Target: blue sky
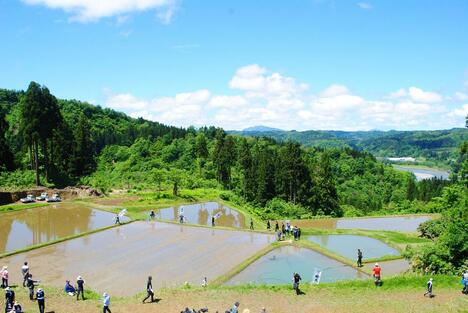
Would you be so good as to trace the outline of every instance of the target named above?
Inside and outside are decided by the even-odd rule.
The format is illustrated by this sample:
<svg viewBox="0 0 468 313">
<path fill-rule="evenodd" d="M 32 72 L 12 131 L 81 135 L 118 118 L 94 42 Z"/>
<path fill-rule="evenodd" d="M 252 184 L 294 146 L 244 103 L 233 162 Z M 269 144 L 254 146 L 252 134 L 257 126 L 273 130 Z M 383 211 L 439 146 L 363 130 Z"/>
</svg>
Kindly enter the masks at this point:
<svg viewBox="0 0 468 313">
<path fill-rule="evenodd" d="M 468 1 L 412 1 L 242 0 L 232 1 L 198 0 L 0 0 L 0 88 L 25 89 L 31 79 L 44 84 L 58 97 L 79 99 L 165 123 L 183 126 L 217 125 L 231 130 L 260 124 L 288 129 L 342 129 L 347 130 L 388 129 L 437 129 L 464 126 L 464 118 L 468 113 Z"/>
</svg>

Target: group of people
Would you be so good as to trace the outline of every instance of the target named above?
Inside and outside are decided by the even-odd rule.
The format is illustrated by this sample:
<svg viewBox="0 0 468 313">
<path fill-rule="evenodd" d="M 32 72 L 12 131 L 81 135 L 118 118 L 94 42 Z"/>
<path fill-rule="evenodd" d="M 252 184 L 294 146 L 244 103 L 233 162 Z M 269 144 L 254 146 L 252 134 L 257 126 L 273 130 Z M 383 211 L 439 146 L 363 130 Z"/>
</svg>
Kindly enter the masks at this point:
<svg viewBox="0 0 468 313">
<path fill-rule="evenodd" d="M 286 221 L 284 224 L 283 222 L 280 229 L 280 227 L 278 221 L 275 221 L 275 232 L 277 235 L 278 242 L 283 240 L 288 236 L 292 235 L 294 238 L 294 240 L 300 240 L 301 236 L 301 229 L 296 226 L 292 227 L 289 221 Z M 271 224 L 269 220 L 267 220 L 267 230 L 271 230 Z"/>
</svg>

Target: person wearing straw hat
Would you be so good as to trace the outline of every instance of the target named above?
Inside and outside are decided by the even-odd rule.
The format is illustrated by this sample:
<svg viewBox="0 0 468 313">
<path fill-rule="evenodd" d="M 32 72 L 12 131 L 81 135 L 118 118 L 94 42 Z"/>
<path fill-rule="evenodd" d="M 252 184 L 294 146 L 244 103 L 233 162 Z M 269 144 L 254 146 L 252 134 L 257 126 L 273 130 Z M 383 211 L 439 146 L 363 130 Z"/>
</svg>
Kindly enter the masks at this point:
<svg viewBox="0 0 468 313">
<path fill-rule="evenodd" d="M 102 300 L 103 302 L 103 313 L 111 313 L 111 310 L 109 309 L 110 303 L 110 297 L 108 293 L 104 291 Z"/>
<path fill-rule="evenodd" d="M 16 301 L 15 300 L 12 310 L 8 313 L 23 313 L 22 306 Z"/>
<path fill-rule="evenodd" d="M 45 311 L 45 294 L 42 288 L 38 288 L 36 295 L 37 303 L 38 303 L 39 311 L 40 313 L 44 313 Z"/>
<path fill-rule="evenodd" d="M 77 302 L 79 299 L 80 293 L 83 301 L 85 300 L 84 293 L 84 286 L 85 282 L 83 278 L 80 276 L 78 276 L 77 279 L 77 294 L 76 292 L 77 298 Z"/>
</svg>

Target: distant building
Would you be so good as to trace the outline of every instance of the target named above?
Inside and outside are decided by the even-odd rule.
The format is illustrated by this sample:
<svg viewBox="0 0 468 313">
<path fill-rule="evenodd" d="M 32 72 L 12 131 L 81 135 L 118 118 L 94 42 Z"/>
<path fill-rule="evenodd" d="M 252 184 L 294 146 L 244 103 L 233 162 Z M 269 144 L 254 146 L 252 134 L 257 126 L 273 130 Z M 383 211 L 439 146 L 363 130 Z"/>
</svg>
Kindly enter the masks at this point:
<svg viewBox="0 0 468 313">
<path fill-rule="evenodd" d="M 392 162 L 416 162 L 416 159 L 412 157 L 388 157 L 386 159 Z"/>
</svg>

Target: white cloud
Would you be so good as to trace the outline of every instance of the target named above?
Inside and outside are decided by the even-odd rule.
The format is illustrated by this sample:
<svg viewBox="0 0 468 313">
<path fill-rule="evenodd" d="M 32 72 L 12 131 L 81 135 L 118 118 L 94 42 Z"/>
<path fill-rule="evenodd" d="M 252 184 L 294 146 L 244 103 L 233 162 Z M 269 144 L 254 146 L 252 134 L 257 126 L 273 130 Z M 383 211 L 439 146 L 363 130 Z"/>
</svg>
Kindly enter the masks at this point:
<svg viewBox="0 0 468 313">
<path fill-rule="evenodd" d="M 364 2 L 359 2 L 358 1 L 357 6 L 361 8 L 361 9 L 368 10 L 372 9 L 373 7 L 370 3 Z"/>
<path fill-rule="evenodd" d="M 29 5 L 42 5 L 54 9 L 60 9 L 72 15 L 69 20 L 74 21 L 85 22 L 96 21 L 102 18 L 117 16 L 117 23 L 125 22 L 122 16 L 133 12 L 155 10 L 157 16 L 162 23 L 166 24 L 170 23 L 176 9 L 176 0 L 21 0 Z"/>
<path fill-rule="evenodd" d="M 332 97 L 345 94 L 348 94 L 349 92 L 348 88 L 346 86 L 338 84 L 333 84 L 321 92 L 321 96 L 324 97 Z"/>
<path fill-rule="evenodd" d="M 460 92 L 455 92 L 454 97 L 457 100 L 462 100 L 460 101 L 468 100 L 468 95 L 464 93 Z"/>
<path fill-rule="evenodd" d="M 229 82 L 233 94 L 214 94 L 207 89 L 181 93 L 170 96 L 144 100 L 127 93 L 119 94 L 108 93 L 106 106 L 126 111 L 134 117 L 141 117 L 177 126 L 195 126 L 212 125 L 230 129 L 240 129 L 254 125 L 261 125 L 296 130 L 317 129 L 363 130 L 374 129 L 437 129 L 456 127 L 463 127 L 468 108 L 468 104 L 463 105 L 458 101 L 465 95 L 460 92 L 451 97 L 445 96 L 416 87 L 402 88 L 388 96 L 376 99 L 369 99 L 352 93 L 348 87 L 340 84 L 332 84 L 323 91 L 311 92 L 308 85 L 297 81 L 292 77 L 285 76 L 255 64 L 239 68 Z"/>
<path fill-rule="evenodd" d="M 410 96 L 414 101 L 426 103 L 430 103 L 441 102 L 443 98 L 442 97 L 442 96 L 434 92 L 425 91 L 419 88 L 415 87 L 411 87 L 407 90 Z"/>
</svg>

